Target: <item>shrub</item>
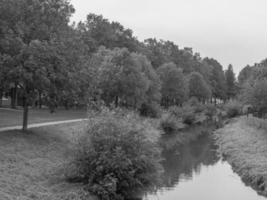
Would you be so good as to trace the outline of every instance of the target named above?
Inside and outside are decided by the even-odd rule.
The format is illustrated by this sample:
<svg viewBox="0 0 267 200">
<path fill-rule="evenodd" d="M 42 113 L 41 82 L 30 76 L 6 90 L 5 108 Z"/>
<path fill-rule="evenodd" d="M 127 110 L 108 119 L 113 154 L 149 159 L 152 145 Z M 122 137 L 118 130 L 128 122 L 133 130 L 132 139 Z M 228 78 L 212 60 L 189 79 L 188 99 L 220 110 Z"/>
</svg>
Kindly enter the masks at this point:
<svg viewBox="0 0 267 200">
<path fill-rule="evenodd" d="M 175 133 L 178 129 L 179 129 L 178 124 L 179 123 L 177 119 L 174 115 L 169 114 L 165 114 L 162 118 L 160 124 L 161 127 L 164 132 L 164 133 L 169 134 Z"/>
<path fill-rule="evenodd" d="M 141 106 L 141 108 L 139 110 L 141 116 L 149 117 L 153 118 L 157 118 L 160 117 L 161 113 L 161 109 L 159 105 L 160 104 L 154 103 L 143 103 Z"/>
<path fill-rule="evenodd" d="M 227 117 L 232 118 L 237 116 L 241 114 L 242 112 L 242 105 L 239 101 L 233 100 L 229 101 L 225 106 L 225 108 L 227 115 Z"/>
<path fill-rule="evenodd" d="M 69 169 L 71 172 L 69 176 L 73 179 L 84 183 L 88 186 L 88 190 L 103 200 L 123 199 L 140 190 L 145 189 L 153 189 L 159 181 L 159 176 L 161 171 L 160 158 L 160 151 L 156 140 L 152 137 L 147 137 L 147 135 L 155 135 L 159 134 L 148 122 L 140 119 L 134 114 L 123 111 L 111 111 L 105 108 L 100 111 L 89 118 L 89 126 L 86 132 L 82 137 L 77 147 L 77 156 Z"/>
<path fill-rule="evenodd" d="M 209 119 L 213 119 L 211 118 L 216 115 L 217 111 L 216 106 L 212 104 L 207 104 L 205 107 L 205 114 Z"/>
<path fill-rule="evenodd" d="M 184 111 L 182 107 L 174 106 L 172 106 L 168 108 L 167 112 L 171 115 L 177 118 L 183 117 L 182 116 Z"/>
<path fill-rule="evenodd" d="M 188 102 L 187 104 L 189 104 L 191 106 L 198 106 L 200 104 L 197 98 L 195 97 L 191 97 Z"/>
<path fill-rule="evenodd" d="M 195 119 L 195 114 L 191 112 L 192 113 L 188 113 L 184 114 L 183 119 L 183 123 L 187 124 L 188 125 L 192 125 L 195 121 L 196 117 Z"/>
<path fill-rule="evenodd" d="M 200 113 L 204 111 L 206 107 L 204 106 L 206 105 L 200 104 L 196 105 L 194 108 L 194 112 L 196 113 Z"/>
</svg>

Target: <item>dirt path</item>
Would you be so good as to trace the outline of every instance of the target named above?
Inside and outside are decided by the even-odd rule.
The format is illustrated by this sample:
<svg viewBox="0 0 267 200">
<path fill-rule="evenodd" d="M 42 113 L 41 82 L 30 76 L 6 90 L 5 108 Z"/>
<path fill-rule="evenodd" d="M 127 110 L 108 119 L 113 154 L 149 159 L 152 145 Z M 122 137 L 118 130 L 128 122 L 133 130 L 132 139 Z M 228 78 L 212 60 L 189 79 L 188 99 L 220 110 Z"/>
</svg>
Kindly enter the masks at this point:
<svg viewBox="0 0 267 200">
<path fill-rule="evenodd" d="M 55 121 L 51 122 L 39 123 L 30 124 L 29 123 L 28 128 L 36 128 L 46 126 L 50 126 L 55 125 L 68 123 L 79 122 L 87 120 L 86 118 L 82 119 L 75 119 L 71 120 Z M 6 127 L 0 128 L 0 132 L 12 130 L 18 130 L 22 129 L 22 126 L 9 126 L 11 127 Z"/>
</svg>

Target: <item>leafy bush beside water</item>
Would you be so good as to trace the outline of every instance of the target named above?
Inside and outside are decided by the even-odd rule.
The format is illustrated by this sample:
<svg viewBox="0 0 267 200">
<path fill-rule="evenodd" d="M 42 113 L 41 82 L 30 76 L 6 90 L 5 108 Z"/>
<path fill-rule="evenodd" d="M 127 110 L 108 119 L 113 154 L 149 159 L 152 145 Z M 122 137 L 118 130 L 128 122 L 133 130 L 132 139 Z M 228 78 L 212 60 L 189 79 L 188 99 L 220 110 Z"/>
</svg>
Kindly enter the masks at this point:
<svg viewBox="0 0 267 200">
<path fill-rule="evenodd" d="M 160 125 L 162 129 L 165 133 L 169 134 L 176 133 L 174 132 L 178 131 L 179 127 L 178 125 L 179 123 L 178 119 L 173 115 L 169 114 L 164 114 L 161 120 Z"/>
<path fill-rule="evenodd" d="M 228 117 L 231 118 L 235 117 L 241 114 L 242 112 L 242 106 L 241 102 L 240 102 L 236 100 L 230 100 L 225 106 L 226 112 Z"/>
<path fill-rule="evenodd" d="M 77 155 L 69 170 L 70 177 L 74 180 L 81 182 L 87 185 L 88 190 L 99 197 L 104 200 L 123 199 L 131 195 L 135 192 L 144 189 L 154 189 L 159 180 L 161 170 L 160 159 L 160 152 L 156 139 L 160 133 L 152 127 L 150 123 L 141 119 L 133 113 L 125 113 L 119 110 L 115 111 L 111 111 L 106 108 L 97 113 L 93 113 L 92 117 L 89 117 L 88 127 L 86 132 L 80 140 L 77 151 Z"/>
</svg>

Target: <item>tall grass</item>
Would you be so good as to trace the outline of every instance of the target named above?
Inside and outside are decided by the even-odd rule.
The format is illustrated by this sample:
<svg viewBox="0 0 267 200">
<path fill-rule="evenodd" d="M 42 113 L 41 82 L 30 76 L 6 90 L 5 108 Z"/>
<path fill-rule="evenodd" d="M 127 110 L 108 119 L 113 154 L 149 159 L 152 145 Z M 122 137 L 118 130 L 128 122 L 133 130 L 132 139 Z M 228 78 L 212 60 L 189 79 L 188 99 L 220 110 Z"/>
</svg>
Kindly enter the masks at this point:
<svg viewBox="0 0 267 200">
<path fill-rule="evenodd" d="M 254 118 L 248 118 L 242 117 L 234 120 L 223 128 L 216 131 L 217 142 L 220 148 L 220 152 L 224 155 L 228 162 L 232 165 L 234 170 L 238 173 L 245 182 L 250 185 L 254 188 L 260 193 L 267 196 L 267 175 L 266 171 L 267 167 L 267 145 L 266 122 L 262 120 Z"/>
<path fill-rule="evenodd" d="M 267 120 L 265 119 L 255 117 L 251 117 L 251 116 L 247 118 L 246 119 L 246 123 L 249 125 L 258 129 L 263 129 L 266 133 L 267 136 Z"/>
</svg>

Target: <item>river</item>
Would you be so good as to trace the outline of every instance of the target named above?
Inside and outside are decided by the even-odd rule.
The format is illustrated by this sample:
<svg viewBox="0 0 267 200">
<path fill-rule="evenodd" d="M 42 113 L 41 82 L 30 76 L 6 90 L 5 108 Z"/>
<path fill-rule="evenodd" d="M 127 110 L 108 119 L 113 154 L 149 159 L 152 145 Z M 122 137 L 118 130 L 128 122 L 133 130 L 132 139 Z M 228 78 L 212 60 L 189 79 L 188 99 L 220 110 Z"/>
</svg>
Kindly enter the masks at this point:
<svg viewBox="0 0 267 200">
<path fill-rule="evenodd" d="M 164 149 L 162 154 L 164 159 L 163 163 L 164 171 L 163 180 L 157 191 L 155 193 L 151 193 L 144 195 L 143 200 L 175 200 L 179 199 L 184 200 L 265 200 L 267 199 L 259 195 L 252 188 L 245 185 L 237 174 L 233 172 L 232 168 L 227 162 L 222 160 L 216 151 L 217 147 L 211 136 L 209 134 L 200 137 L 198 140 L 193 142 L 188 145 L 182 146 L 175 144 L 175 136 L 170 136 L 163 138 Z"/>
</svg>

